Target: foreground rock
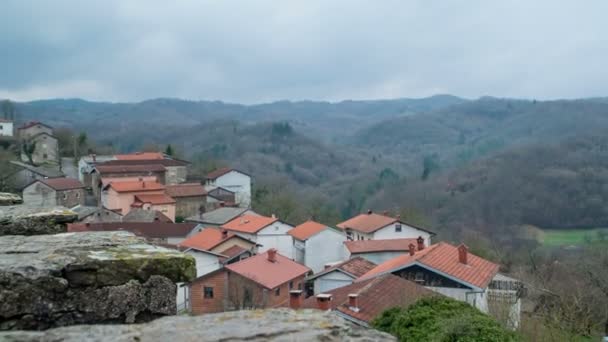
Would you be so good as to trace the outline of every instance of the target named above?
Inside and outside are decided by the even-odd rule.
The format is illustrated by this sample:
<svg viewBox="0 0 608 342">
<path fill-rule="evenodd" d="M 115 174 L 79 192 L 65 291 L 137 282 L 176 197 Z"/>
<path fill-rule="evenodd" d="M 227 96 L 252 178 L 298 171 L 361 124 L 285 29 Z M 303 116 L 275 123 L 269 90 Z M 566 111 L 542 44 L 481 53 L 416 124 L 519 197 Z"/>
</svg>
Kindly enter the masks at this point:
<svg viewBox="0 0 608 342">
<path fill-rule="evenodd" d="M 19 204 L 22 204 L 23 202 L 22 198 L 18 195 L 11 193 L 6 193 L 0 192 L 0 206 L 7 206 Z"/>
<path fill-rule="evenodd" d="M 39 330 L 52 327 L 86 323 L 120 323 L 144 322 L 163 315 L 176 314 L 176 282 L 190 281 L 195 275 L 195 265 L 192 257 L 176 251 L 146 244 L 143 239 L 127 232 L 92 232 L 29 236 L 0 236 L 0 330 L 31 329 Z"/>
<path fill-rule="evenodd" d="M 23 205 L 13 206 L 0 207 L 0 236 L 5 235 L 29 235 L 52 234 L 62 233 L 67 231 L 67 223 L 75 222 L 78 217 L 76 213 L 64 207 L 42 208 Z"/>
<path fill-rule="evenodd" d="M 315 310 L 294 311 L 287 309 L 244 311 L 190 317 L 184 316 L 166 317 L 146 324 L 128 325 L 88 325 L 59 328 L 41 332 L 24 332 L 26 331 L 0 333 L 0 340 L 34 342 L 53 341 L 154 341 L 329 341 L 395 341 L 394 337 L 381 332 L 356 326 L 333 314 Z"/>
</svg>

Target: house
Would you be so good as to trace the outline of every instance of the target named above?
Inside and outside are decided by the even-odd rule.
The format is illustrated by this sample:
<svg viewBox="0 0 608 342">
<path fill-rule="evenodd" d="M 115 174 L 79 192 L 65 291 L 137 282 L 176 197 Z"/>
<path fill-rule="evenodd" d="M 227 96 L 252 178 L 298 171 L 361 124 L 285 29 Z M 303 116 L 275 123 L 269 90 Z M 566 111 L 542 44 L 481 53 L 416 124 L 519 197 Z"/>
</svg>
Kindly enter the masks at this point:
<svg viewBox="0 0 608 342">
<path fill-rule="evenodd" d="M 131 205 L 131 209 L 136 208 L 140 209 L 153 211 L 157 211 L 161 213 L 165 216 L 169 218 L 173 222 L 175 222 L 175 205 L 176 201 L 172 198 L 163 193 L 164 194 L 134 194 L 134 201 Z"/>
<path fill-rule="evenodd" d="M 103 163 L 106 166 L 118 166 L 133 167 L 138 166 L 144 170 L 146 165 L 159 165 L 163 167 L 165 171 L 159 179 L 159 182 L 166 184 L 178 184 L 186 182 L 188 174 L 188 167 L 190 163 L 186 161 L 176 159 L 166 158 L 156 159 L 156 158 L 147 160 L 145 159 L 120 159 L 130 155 L 116 155 L 114 160 L 110 160 Z"/>
<path fill-rule="evenodd" d="M 207 192 L 205 210 L 212 210 L 216 209 L 220 207 L 237 207 L 236 200 L 236 194 L 233 192 L 220 187 L 217 187 Z"/>
<path fill-rule="evenodd" d="M 97 163 L 102 163 L 110 160 L 114 160 L 116 158 L 112 155 L 101 155 L 91 154 L 89 155 L 83 156 L 79 159 L 78 164 L 78 176 L 80 181 L 84 184 L 86 188 L 90 188 L 93 186 L 92 177 L 92 173 Z"/>
<path fill-rule="evenodd" d="M 15 183 L 15 187 L 21 189 L 35 181 L 35 180 L 51 178 L 60 178 L 66 176 L 59 169 L 55 167 L 51 167 L 47 165 L 43 166 L 35 166 L 21 162 L 17 161 L 11 161 L 9 162 L 17 168 L 17 170 L 13 177 Z"/>
<path fill-rule="evenodd" d="M 205 207 L 206 191 L 200 183 L 181 183 L 183 184 L 166 185 L 166 194 L 176 200 L 176 217 L 185 218 L 196 215 Z"/>
<path fill-rule="evenodd" d="M 287 232 L 294 227 L 274 217 L 270 217 L 255 215 L 242 215 L 221 226 L 224 229 L 233 232 L 262 245 L 260 252 L 266 251 L 270 249 L 277 249 L 280 254 L 292 258 L 294 254 L 293 239 Z"/>
<path fill-rule="evenodd" d="M 251 209 L 235 207 L 221 207 L 214 210 L 207 212 L 199 212 L 199 214 L 188 217 L 185 221 L 188 222 L 194 222 L 199 223 L 207 227 L 219 227 L 236 218 L 243 215 L 260 215 L 251 210 Z"/>
<path fill-rule="evenodd" d="M 288 231 L 288 234 L 293 237 L 294 260 L 309 267 L 314 273 L 322 270 L 327 263 L 344 260 L 344 252 L 342 247 L 345 237 L 342 232 L 317 222 L 310 220 L 299 225 Z"/>
<path fill-rule="evenodd" d="M 187 284 L 188 289 L 187 293 L 190 312 L 195 315 L 233 310 L 252 308 L 285 307 L 289 306 L 289 291 L 303 288 L 304 278 L 310 269 L 291 260 L 287 257 L 280 254 L 273 248 L 264 253 L 253 256 L 235 263 L 230 264 L 196 279 Z"/>
<path fill-rule="evenodd" d="M 361 257 L 354 257 L 354 258 L 338 263 L 310 276 L 306 280 L 308 285 L 312 283 L 312 286 L 307 286 L 306 291 L 307 295 L 325 293 L 331 290 L 351 284 L 357 279 L 377 266 L 376 264 Z"/>
<path fill-rule="evenodd" d="M 250 175 L 238 170 L 230 168 L 222 168 L 209 173 L 206 177 L 206 182 L 205 187 L 208 192 L 210 192 L 214 189 L 220 187 L 229 191 L 235 194 L 235 201 L 238 206 L 243 207 L 250 207 L 251 203 L 251 179 Z"/>
<path fill-rule="evenodd" d="M 23 162 L 30 162 L 36 165 L 49 163 L 52 164 L 57 164 L 59 160 L 58 145 L 57 139 L 53 134 L 53 130 L 51 126 L 35 121 L 33 122 L 29 122 L 18 128 L 18 135 L 22 145 L 21 158 Z M 28 151 L 29 147 L 33 147 L 33 151 Z"/>
<path fill-rule="evenodd" d="M 78 205 L 70 209 L 78 215 L 78 222 L 87 223 L 112 222 L 120 222 L 123 220 L 123 216 L 118 213 L 103 207 L 93 206 Z"/>
<path fill-rule="evenodd" d="M 498 276 L 499 265 L 468 252 L 468 247 L 463 244 L 456 246 L 443 242 L 420 249 L 411 243 L 409 253 L 389 260 L 379 265 L 359 278 L 358 282 L 385 274 L 393 274 L 420 284 L 431 290 L 461 301 L 466 302 L 485 313 L 489 313 L 488 297 L 492 290 L 490 286 L 493 280 L 500 280 Z M 518 305 L 516 299 L 512 305 Z M 512 324 L 517 326 L 518 322 Z"/>
<path fill-rule="evenodd" d="M 334 289 L 303 300 L 300 291 L 292 291 L 291 307 L 295 309 L 300 308 L 325 310 L 330 310 L 336 314 L 356 324 L 369 327 L 372 320 L 388 309 L 396 307 L 407 308 L 420 299 L 431 296 L 439 295 L 417 284 L 393 275 L 389 274 L 370 279 Z"/>
<path fill-rule="evenodd" d="M 420 237 L 416 239 L 411 238 L 399 239 L 363 240 L 348 241 L 344 242 L 347 257 L 350 258 L 358 256 L 362 257 L 376 264 L 380 264 L 397 256 L 409 253 L 409 245 L 412 244 L 424 243 L 424 239 Z"/>
<path fill-rule="evenodd" d="M 177 245 L 190 236 L 194 234 L 198 233 L 198 225 L 193 223 L 176 223 L 154 222 L 105 222 L 103 223 L 80 223 L 68 224 L 68 232 L 101 231 L 116 231 L 123 230 L 128 231 L 145 238 L 152 243 L 162 244 Z"/>
<path fill-rule="evenodd" d="M 14 133 L 14 128 L 13 121 L 5 119 L 0 118 L 0 137 L 13 137 Z"/>
<path fill-rule="evenodd" d="M 348 240 L 367 240 L 386 239 L 409 238 L 417 238 L 422 235 L 427 246 L 431 244 L 431 238 L 435 233 L 420 227 L 409 224 L 402 221 L 399 216 L 395 217 L 391 217 L 385 214 L 384 215 L 376 214 L 370 210 L 367 213 L 358 215 L 346 221 L 337 224 L 337 227 L 343 229 L 346 235 Z"/>
<path fill-rule="evenodd" d="M 25 204 L 32 206 L 48 207 L 51 206 L 63 206 L 69 208 L 84 204 L 85 200 L 85 193 L 84 186 L 78 180 L 69 178 L 50 178 L 36 180 L 23 189 L 23 200 Z"/>
<path fill-rule="evenodd" d="M 122 215 L 126 215 L 130 210 L 132 205 L 135 201 L 135 195 L 164 195 L 165 191 L 165 186 L 155 181 L 149 181 L 143 180 L 141 181 L 112 181 L 103 185 L 101 196 L 101 202 L 103 206 L 111 210 L 118 210 Z"/>
<path fill-rule="evenodd" d="M 127 214 L 122 217 L 122 222 L 169 222 L 167 223 L 173 222 L 171 219 L 159 211 L 157 210 L 152 210 L 141 208 L 132 208 Z"/>
</svg>

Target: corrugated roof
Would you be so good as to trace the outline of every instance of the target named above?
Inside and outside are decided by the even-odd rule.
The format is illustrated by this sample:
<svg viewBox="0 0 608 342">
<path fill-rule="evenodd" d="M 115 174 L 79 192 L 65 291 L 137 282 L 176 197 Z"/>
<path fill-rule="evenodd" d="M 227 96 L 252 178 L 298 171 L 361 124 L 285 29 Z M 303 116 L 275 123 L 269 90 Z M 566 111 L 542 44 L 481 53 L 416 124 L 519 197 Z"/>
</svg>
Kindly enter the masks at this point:
<svg viewBox="0 0 608 342">
<path fill-rule="evenodd" d="M 327 229 L 331 229 L 326 226 L 320 223 L 310 220 L 299 225 L 288 231 L 288 234 L 292 235 L 295 238 L 302 241 L 306 240 L 321 231 Z"/>
<path fill-rule="evenodd" d="M 394 307 L 399 307 L 406 308 L 413 304 L 418 300 L 424 297 L 435 296 L 440 295 L 415 283 L 393 275 L 388 274 L 379 277 L 355 283 L 326 292 L 326 294 L 331 294 L 330 309 L 336 310 L 357 320 L 368 323 L 384 311 Z M 318 307 L 316 296 L 312 296 L 304 300 L 302 307 L 314 309 Z M 357 303 L 358 311 L 352 310 L 349 305 L 349 294 L 357 294 Z"/>
<path fill-rule="evenodd" d="M 332 272 L 336 270 L 340 270 L 347 273 L 355 278 L 361 277 L 363 275 L 378 266 L 374 263 L 361 257 L 355 257 L 350 259 L 325 269 L 309 277 L 309 279 L 314 279 L 325 274 Z"/>
<path fill-rule="evenodd" d="M 124 182 L 110 182 L 108 185 L 113 189 L 118 192 L 125 192 L 146 191 L 153 191 L 164 190 L 165 188 L 163 185 L 157 182 L 147 181 L 126 181 Z"/>
<path fill-rule="evenodd" d="M 499 270 L 499 265 L 468 252 L 467 264 L 460 263 L 459 260 L 458 248 L 445 242 L 440 242 L 415 253 L 414 255 L 405 254 L 386 261 L 370 271 L 363 275 L 360 279 L 365 279 L 405 268 L 417 263 L 445 274 L 451 277 L 480 288 L 486 288 L 489 283 Z"/>
<path fill-rule="evenodd" d="M 148 194 L 144 195 L 135 195 L 135 201 L 138 201 L 142 203 L 159 204 L 157 205 L 164 204 L 174 204 L 175 200 L 169 196 L 165 194 Z"/>
<path fill-rule="evenodd" d="M 233 264 L 224 266 L 229 270 L 253 281 L 269 289 L 273 289 L 300 276 L 304 275 L 311 270 L 307 267 L 296 262 L 276 252 L 275 262 L 268 261 L 268 252 L 256 255 Z"/>
<path fill-rule="evenodd" d="M 196 223 L 176 223 L 154 222 L 112 222 L 110 223 L 82 223 L 68 224 L 68 232 L 99 231 L 114 231 L 123 230 L 131 232 L 137 235 L 149 238 L 158 238 L 181 237 L 187 236 L 197 225 Z"/>
<path fill-rule="evenodd" d="M 100 174 L 107 173 L 122 173 L 145 172 L 163 172 L 167 170 L 163 165 L 159 164 L 148 164 L 126 165 L 111 165 L 105 163 L 94 166 L 95 168 Z"/>
<path fill-rule="evenodd" d="M 47 185 L 57 191 L 63 191 L 73 189 L 77 189 L 84 188 L 84 186 L 79 180 L 70 178 L 49 178 L 47 179 L 37 180 Z"/>
<path fill-rule="evenodd" d="M 205 228 L 202 232 L 198 233 L 181 242 L 179 245 L 190 248 L 201 250 L 210 250 L 222 243 L 236 236 L 234 233 L 225 231 L 226 235 L 222 235 L 222 230 L 213 228 Z"/>
<path fill-rule="evenodd" d="M 262 216 L 248 215 L 243 215 L 232 220 L 223 225 L 222 224 L 222 228 L 229 230 L 245 233 L 254 234 L 271 224 L 279 220 L 271 217 Z"/>
<path fill-rule="evenodd" d="M 408 238 L 404 239 L 390 239 L 368 240 L 344 241 L 345 246 L 351 254 L 362 253 L 380 252 L 391 251 L 409 251 L 409 245 L 412 244 L 417 245 L 417 239 L 413 238 Z"/>
<path fill-rule="evenodd" d="M 199 183 L 181 183 L 183 184 L 167 185 L 166 188 L 166 193 L 173 198 L 178 197 L 188 197 L 203 196 L 207 193 L 204 187 Z"/>
<path fill-rule="evenodd" d="M 126 154 L 118 154 L 114 156 L 118 160 L 146 160 L 163 159 L 164 157 L 162 153 L 158 152 L 134 152 L 136 153 Z"/>
</svg>

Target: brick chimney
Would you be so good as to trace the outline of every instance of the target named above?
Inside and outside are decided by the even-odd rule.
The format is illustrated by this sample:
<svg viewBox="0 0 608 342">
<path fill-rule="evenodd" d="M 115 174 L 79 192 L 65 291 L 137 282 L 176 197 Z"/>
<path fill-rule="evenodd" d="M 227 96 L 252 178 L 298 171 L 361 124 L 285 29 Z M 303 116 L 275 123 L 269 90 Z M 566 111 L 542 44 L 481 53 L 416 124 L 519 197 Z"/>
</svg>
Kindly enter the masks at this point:
<svg viewBox="0 0 608 342">
<path fill-rule="evenodd" d="M 416 250 L 416 246 L 413 244 L 409 244 L 409 255 L 412 256 L 414 255 Z"/>
<path fill-rule="evenodd" d="M 290 297 L 289 306 L 291 309 L 298 309 L 302 306 L 303 302 L 303 299 L 302 290 L 293 290 L 288 293 L 290 293 Z"/>
<path fill-rule="evenodd" d="M 348 295 L 349 301 L 349 308 L 350 310 L 355 312 L 359 312 L 358 299 L 358 294 L 357 294 L 352 293 Z"/>
<path fill-rule="evenodd" d="M 468 260 L 468 248 L 466 245 L 462 244 L 460 244 L 457 249 L 458 249 L 458 254 L 459 262 L 463 264 L 467 264 Z"/>
<path fill-rule="evenodd" d="M 273 248 L 271 249 L 269 249 L 267 253 L 268 255 L 268 261 L 273 262 L 273 263 L 276 262 L 276 256 L 277 250 Z"/>
<path fill-rule="evenodd" d="M 318 309 L 326 311 L 330 309 L 330 303 L 332 299 L 332 295 L 330 294 L 319 294 L 316 296 Z"/>
<path fill-rule="evenodd" d="M 420 236 L 417 239 L 417 247 L 419 251 L 424 249 L 425 247 L 424 239 Z"/>
</svg>

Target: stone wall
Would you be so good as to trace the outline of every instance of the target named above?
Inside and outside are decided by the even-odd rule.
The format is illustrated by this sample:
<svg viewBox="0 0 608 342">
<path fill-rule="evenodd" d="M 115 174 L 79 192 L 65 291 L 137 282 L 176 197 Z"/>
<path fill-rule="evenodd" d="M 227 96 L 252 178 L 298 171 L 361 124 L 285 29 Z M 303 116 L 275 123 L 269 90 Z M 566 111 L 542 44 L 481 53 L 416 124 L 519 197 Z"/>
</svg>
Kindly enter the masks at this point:
<svg viewBox="0 0 608 342">
<path fill-rule="evenodd" d="M 15 206 L 8 206 L 0 207 L 0 236 L 5 235 L 26 235 L 55 234 L 67 231 L 67 223 L 71 223 L 76 221 L 78 217 L 76 213 L 64 207 L 41 208 L 24 205 L 19 205 Z"/>
</svg>

